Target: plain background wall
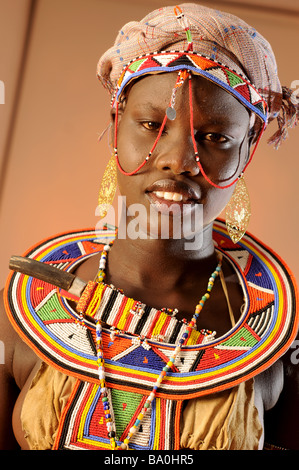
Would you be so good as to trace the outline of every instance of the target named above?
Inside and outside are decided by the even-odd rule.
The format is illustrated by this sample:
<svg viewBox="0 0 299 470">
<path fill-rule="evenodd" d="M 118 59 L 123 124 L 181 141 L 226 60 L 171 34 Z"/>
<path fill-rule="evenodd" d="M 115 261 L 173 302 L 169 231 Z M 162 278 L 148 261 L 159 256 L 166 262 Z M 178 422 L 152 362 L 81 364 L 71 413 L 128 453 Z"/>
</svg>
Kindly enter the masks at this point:
<svg viewBox="0 0 299 470">
<path fill-rule="evenodd" d="M 21 254 L 29 247 L 47 236 L 71 229 L 94 227 L 98 221 L 95 212 L 101 178 L 110 155 L 106 137 L 98 144 L 98 137 L 108 124 L 110 98 L 96 79 L 96 64 L 102 53 L 112 45 L 118 31 L 126 21 L 140 19 L 153 9 L 175 3 L 168 1 L 149 0 L 145 2 L 134 0 L 0 0 L 0 79 L 5 83 L 5 104 L 0 104 L 0 165 L 1 171 L 0 242 L 0 287 L 4 285 L 8 272 L 8 259 L 13 254 Z M 266 144 L 267 137 L 276 131 L 274 123 L 267 132 L 245 177 L 251 198 L 252 214 L 249 230 L 283 257 L 299 280 L 299 258 L 297 249 L 298 219 L 297 215 L 299 160 L 298 156 L 299 128 L 290 131 L 290 137 L 278 152 Z M 236 14 L 254 26 L 269 40 L 276 54 L 281 83 L 289 87 L 297 80 L 299 89 L 299 68 L 297 59 L 299 44 L 299 8 L 297 0 L 254 0 L 250 2 L 221 0 L 200 3 Z"/>
</svg>

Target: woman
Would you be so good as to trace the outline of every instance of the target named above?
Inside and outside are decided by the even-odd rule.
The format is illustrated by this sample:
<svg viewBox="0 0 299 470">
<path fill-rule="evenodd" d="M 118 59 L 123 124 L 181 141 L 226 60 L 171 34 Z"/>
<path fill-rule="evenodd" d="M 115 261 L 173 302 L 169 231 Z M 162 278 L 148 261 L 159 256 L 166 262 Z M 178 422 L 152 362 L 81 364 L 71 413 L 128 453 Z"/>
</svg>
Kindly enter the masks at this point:
<svg viewBox="0 0 299 470">
<path fill-rule="evenodd" d="M 243 174 L 251 160 L 264 130 L 271 120 L 278 118 L 279 128 L 272 140 L 277 147 L 297 118 L 297 110 L 287 89 L 282 89 L 275 71 L 275 60 L 270 46 L 255 30 L 231 15 L 192 4 L 184 5 L 156 10 L 138 23 L 130 23 L 121 30 L 113 47 L 102 56 L 97 75 L 112 94 L 111 122 L 114 152 L 105 175 L 99 202 L 109 204 L 114 191 L 115 175 L 125 203 L 123 218 L 117 233 L 109 229 L 63 234 L 39 243 L 28 252 L 27 256 L 75 274 L 62 281 L 46 282 L 35 272 L 32 278 L 14 272 L 8 281 L 4 297 L 6 311 L 19 336 L 3 318 L 8 359 L 1 372 L 4 390 L 0 421 L 6 425 L 1 435 L 2 448 L 12 446 L 12 432 L 23 449 L 209 449 L 263 449 L 265 440 L 276 447 L 298 449 L 294 432 L 297 417 L 296 372 L 287 353 L 297 333 L 296 287 L 289 269 L 269 248 L 245 233 L 250 211 Z M 215 220 L 227 205 L 227 233 L 223 222 Z M 13 431 L 8 427 L 13 408 Z"/>
</svg>

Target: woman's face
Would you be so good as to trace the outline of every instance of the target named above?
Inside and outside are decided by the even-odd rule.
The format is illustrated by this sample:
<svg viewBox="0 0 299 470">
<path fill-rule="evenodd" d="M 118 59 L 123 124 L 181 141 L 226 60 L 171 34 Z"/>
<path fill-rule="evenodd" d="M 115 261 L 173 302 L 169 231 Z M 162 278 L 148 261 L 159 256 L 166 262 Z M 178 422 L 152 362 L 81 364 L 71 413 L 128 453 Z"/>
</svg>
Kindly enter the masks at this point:
<svg viewBox="0 0 299 470">
<path fill-rule="evenodd" d="M 194 213 L 201 207 L 203 228 L 212 223 L 225 207 L 231 196 L 235 186 L 224 189 L 216 188 L 206 181 L 195 159 L 190 126 L 190 105 L 187 79 L 177 92 L 175 105 L 176 119 L 167 121 L 164 130 L 152 155 L 146 164 L 135 175 L 127 176 L 118 171 L 118 184 L 121 195 L 125 196 L 127 208 L 134 204 L 141 204 L 148 219 L 142 221 L 145 231 L 150 232 L 150 212 L 158 214 L 159 224 L 164 217 L 168 218 L 170 227 L 173 225 L 175 218 Z M 243 169 L 249 154 L 249 140 L 250 116 L 248 111 L 231 95 L 216 85 L 201 77 L 192 76 L 193 100 L 193 125 L 200 161 L 207 176 L 217 185 L 227 185 L 238 177 Z M 175 72 L 144 77 L 135 83 L 130 90 L 124 104 L 120 106 L 117 126 L 117 146 L 120 165 L 127 172 L 133 171 L 140 165 L 151 150 L 166 112 L 177 76 Z M 174 212 L 169 211 L 171 205 Z"/>
</svg>

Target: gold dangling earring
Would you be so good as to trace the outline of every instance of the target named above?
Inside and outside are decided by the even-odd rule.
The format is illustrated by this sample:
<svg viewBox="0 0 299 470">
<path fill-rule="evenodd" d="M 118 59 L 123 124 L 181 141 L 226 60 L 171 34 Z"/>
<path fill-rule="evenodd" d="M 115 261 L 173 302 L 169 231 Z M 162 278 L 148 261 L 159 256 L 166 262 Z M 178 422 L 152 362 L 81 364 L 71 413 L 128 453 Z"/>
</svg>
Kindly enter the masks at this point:
<svg viewBox="0 0 299 470">
<path fill-rule="evenodd" d="M 245 182 L 243 174 L 241 174 L 238 180 L 235 188 L 231 198 L 226 208 L 226 224 L 229 235 L 231 239 L 235 244 L 239 242 L 245 233 L 249 224 L 251 213 L 250 200 L 248 191 Z"/>
<path fill-rule="evenodd" d="M 107 215 L 109 209 L 113 202 L 116 191 L 117 185 L 117 167 L 114 153 L 110 159 L 106 167 L 101 183 L 98 199 L 98 207 L 97 214 L 101 219 Z"/>
</svg>

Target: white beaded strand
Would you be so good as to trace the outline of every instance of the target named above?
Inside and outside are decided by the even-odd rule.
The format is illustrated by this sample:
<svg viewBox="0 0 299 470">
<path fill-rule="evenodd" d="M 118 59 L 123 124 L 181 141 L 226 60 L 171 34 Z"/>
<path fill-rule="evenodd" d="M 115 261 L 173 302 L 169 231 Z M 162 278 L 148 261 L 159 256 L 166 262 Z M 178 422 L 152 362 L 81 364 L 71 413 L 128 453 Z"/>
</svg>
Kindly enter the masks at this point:
<svg viewBox="0 0 299 470">
<path fill-rule="evenodd" d="M 116 431 L 115 424 L 112 420 L 111 405 L 109 402 L 105 378 L 104 357 L 102 339 L 102 328 L 99 320 L 97 323 L 96 328 L 96 342 L 99 380 L 101 385 L 101 395 L 104 408 L 108 436 L 110 440 L 111 448 L 125 450 L 129 449 L 129 444 L 130 440 L 135 434 L 141 422 L 156 396 L 157 391 L 161 384 L 164 378 L 171 369 L 174 364 L 177 357 L 193 329 L 200 312 L 205 302 L 209 297 L 215 281 L 221 270 L 222 256 L 220 256 L 218 264 L 208 281 L 208 285 L 206 294 L 202 296 L 201 300 L 196 307 L 194 315 L 179 339 L 171 357 L 163 368 L 155 383 L 152 390 L 146 400 L 142 409 L 126 437 L 121 445 L 117 447 L 116 436 Z M 101 272 L 100 276 L 101 280 L 105 277 L 105 270 L 107 258 L 107 254 L 111 245 L 105 245 L 100 260 L 99 267 Z"/>
</svg>

